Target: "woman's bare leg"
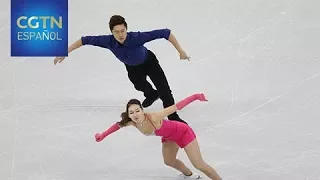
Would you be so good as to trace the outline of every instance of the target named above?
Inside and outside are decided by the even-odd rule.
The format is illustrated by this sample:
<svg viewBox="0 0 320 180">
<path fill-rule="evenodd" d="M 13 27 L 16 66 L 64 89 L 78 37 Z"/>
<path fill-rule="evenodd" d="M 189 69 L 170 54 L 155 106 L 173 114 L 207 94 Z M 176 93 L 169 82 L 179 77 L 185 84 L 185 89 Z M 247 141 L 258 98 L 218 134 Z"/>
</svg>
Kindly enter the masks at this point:
<svg viewBox="0 0 320 180">
<path fill-rule="evenodd" d="M 162 150 L 164 162 L 167 166 L 169 166 L 183 173 L 183 174 L 188 175 L 192 174 L 191 170 L 188 168 L 186 166 L 183 162 L 176 158 L 179 148 L 179 147 L 175 142 L 167 141 L 163 143 Z"/>
<path fill-rule="evenodd" d="M 187 155 L 193 166 L 197 169 L 205 174 L 210 178 L 213 180 L 221 180 L 220 176 L 217 173 L 210 165 L 206 164 L 202 158 L 202 157 L 198 143 L 197 139 L 194 140 L 184 148 Z"/>
</svg>

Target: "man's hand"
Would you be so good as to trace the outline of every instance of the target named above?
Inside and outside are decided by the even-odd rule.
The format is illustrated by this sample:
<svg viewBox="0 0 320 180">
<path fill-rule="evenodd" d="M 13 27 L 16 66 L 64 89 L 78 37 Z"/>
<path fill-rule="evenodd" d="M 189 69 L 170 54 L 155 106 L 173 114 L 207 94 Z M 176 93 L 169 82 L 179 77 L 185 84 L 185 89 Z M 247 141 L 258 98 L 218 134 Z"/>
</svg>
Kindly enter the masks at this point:
<svg viewBox="0 0 320 180">
<path fill-rule="evenodd" d="M 188 56 L 187 55 L 185 51 L 184 50 L 180 50 L 182 51 L 179 51 L 180 55 L 180 59 L 183 60 L 188 59 L 186 60 L 190 61 L 190 57 Z"/>
<path fill-rule="evenodd" d="M 56 57 L 54 60 L 54 65 L 55 65 L 59 62 L 60 63 L 66 58 L 64 57 Z"/>
<path fill-rule="evenodd" d="M 170 34 L 169 39 L 168 39 L 176 49 L 179 53 L 180 55 L 180 60 L 185 60 L 186 58 L 189 62 L 190 60 L 190 56 L 189 58 L 183 49 L 182 51 L 182 49 L 174 35 L 171 33 Z"/>
</svg>

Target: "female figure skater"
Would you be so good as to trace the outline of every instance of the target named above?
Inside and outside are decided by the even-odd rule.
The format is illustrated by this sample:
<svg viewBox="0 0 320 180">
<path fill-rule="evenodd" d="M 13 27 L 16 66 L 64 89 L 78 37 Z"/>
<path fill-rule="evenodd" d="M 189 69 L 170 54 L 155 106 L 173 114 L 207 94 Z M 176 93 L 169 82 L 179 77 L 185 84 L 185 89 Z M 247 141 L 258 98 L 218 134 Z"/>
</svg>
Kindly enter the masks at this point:
<svg viewBox="0 0 320 180">
<path fill-rule="evenodd" d="M 175 104 L 163 109 L 162 111 L 151 113 L 145 113 L 139 100 L 135 99 L 131 99 L 127 104 L 126 111 L 121 114 L 122 120 L 112 125 L 112 126 L 102 133 L 97 133 L 95 136 L 97 142 L 101 141 L 107 136 L 123 127 L 134 126 L 142 133 L 146 135 L 150 135 L 161 136 L 163 145 L 162 150 L 164 161 L 165 164 L 181 172 L 185 177 L 189 177 L 191 178 L 195 176 L 189 168 L 187 168 L 183 162 L 176 158 L 179 147 L 184 149 L 193 166 L 205 174 L 213 180 L 221 180 L 221 179 L 215 170 L 209 165 L 205 163 L 202 157 L 196 136 L 192 128 L 184 123 L 176 121 L 165 120 L 164 118 L 178 110 L 180 110 L 195 100 L 208 101 L 202 93 L 200 94 L 194 94 L 182 100 Z M 200 178 L 200 176 L 196 176 L 196 180 Z"/>
</svg>

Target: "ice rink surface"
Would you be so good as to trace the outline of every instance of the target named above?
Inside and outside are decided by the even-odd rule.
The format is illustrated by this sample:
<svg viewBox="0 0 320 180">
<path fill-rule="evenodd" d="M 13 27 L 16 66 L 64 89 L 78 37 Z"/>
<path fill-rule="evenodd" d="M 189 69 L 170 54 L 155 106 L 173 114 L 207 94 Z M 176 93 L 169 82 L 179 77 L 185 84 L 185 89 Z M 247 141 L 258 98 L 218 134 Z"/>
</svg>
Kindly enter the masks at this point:
<svg viewBox="0 0 320 180">
<path fill-rule="evenodd" d="M 163 39 L 151 42 L 145 45 L 156 53 L 169 81 L 176 101 L 198 92 L 205 92 L 209 102 L 194 102 L 178 113 L 192 126 L 197 134 L 203 156 L 206 162 L 212 165 L 225 180 L 320 180 L 320 20 L 319 1 L 315 0 L 201 0 L 149 1 L 145 0 L 109 1 L 91 1 L 69 0 L 69 45 L 84 35 L 109 34 L 108 22 L 111 15 L 118 14 L 125 16 L 129 26 L 129 31 L 146 31 L 159 28 L 170 28 L 184 49 L 192 58 L 190 62 L 180 60 L 177 52 L 169 42 Z M 120 118 L 120 113 L 125 110 L 125 105 L 130 98 L 138 98 L 143 100 L 143 95 L 135 90 L 127 77 L 125 67 L 109 50 L 87 46 L 75 51 L 61 64 L 53 66 L 53 58 L 10 58 L 10 5 L 9 1 L 2 1 L 0 8 L 0 44 L 0 180 L 169 180 L 178 179 L 178 172 L 164 165 L 162 158 L 160 137 L 145 137 L 133 128 L 124 129 L 110 136 L 100 143 L 94 142 L 94 133 L 103 131 Z M 193 170 L 198 173 L 191 165 L 182 149 L 177 155 Z M 156 111 L 163 107 L 159 99 L 155 104 L 145 111 Z"/>
</svg>

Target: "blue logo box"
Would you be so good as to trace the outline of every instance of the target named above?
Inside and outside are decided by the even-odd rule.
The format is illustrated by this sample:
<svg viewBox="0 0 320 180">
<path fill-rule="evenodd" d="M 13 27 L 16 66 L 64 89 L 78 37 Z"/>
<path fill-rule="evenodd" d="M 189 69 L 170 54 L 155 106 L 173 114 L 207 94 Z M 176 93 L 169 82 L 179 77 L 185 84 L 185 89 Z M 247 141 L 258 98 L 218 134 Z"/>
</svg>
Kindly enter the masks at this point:
<svg viewBox="0 0 320 180">
<path fill-rule="evenodd" d="M 11 0 L 11 56 L 37 57 L 42 56 L 42 57 L 67 56 L 68 54 L 68 0 Z"/>
</svg>

